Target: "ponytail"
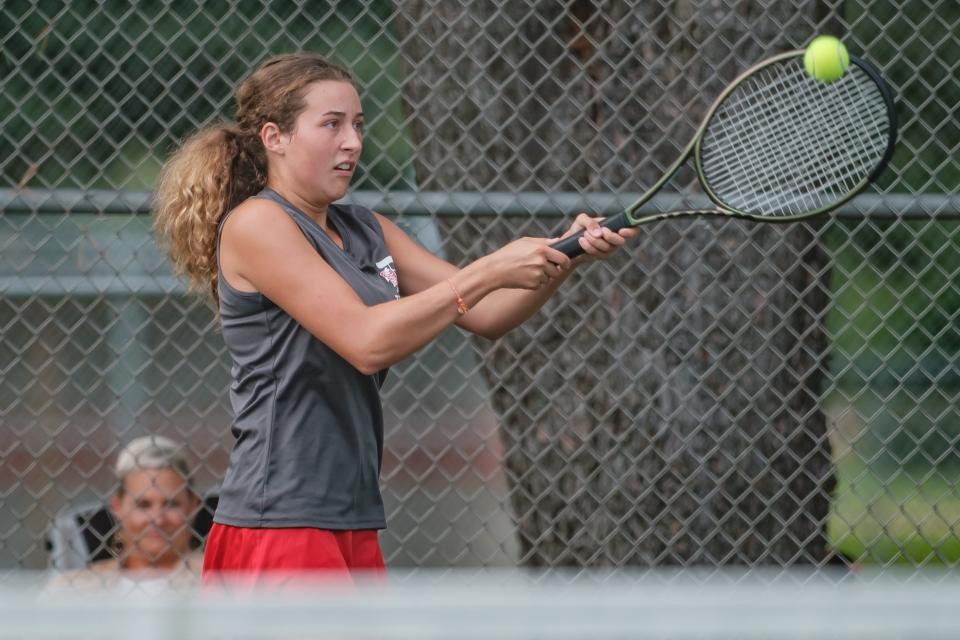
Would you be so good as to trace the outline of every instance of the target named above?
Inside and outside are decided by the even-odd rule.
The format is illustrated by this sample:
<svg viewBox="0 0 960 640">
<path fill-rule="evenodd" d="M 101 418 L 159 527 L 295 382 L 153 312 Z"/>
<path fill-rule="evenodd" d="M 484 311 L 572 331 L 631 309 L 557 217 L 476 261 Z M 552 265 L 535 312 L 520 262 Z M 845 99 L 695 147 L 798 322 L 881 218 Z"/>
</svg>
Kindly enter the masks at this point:
<svg viewBox="0 0 960 640">
<path fill-rule="evenodd" d="M 267 170 L 265 152 L 257 134 L 224 124 L 199 131 L 189 138 L 163 167 L 155 197 L 154 229 L 157 240 L 166 247 L 177 274 L 187 276 L 192 291 L 209 291 L 215 303 L 219 302 L 217 287 L 217 238 L 219 225 L 225 214 L 265 186 Z"/>
</svg>

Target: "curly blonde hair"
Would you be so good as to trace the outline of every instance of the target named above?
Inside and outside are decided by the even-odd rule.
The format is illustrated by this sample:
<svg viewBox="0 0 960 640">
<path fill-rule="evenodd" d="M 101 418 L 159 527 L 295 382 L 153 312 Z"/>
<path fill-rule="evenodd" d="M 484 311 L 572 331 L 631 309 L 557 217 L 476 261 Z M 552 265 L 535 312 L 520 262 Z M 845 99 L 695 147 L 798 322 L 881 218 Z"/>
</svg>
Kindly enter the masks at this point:
<svg viewBox="0 0 960 640">
<path fill-rule="evenodd" d="M 306 87 L 315 82 L 329 80 L 353 82 L 350 72 L 318 55 L 306 53 L 293 53 L 267 59 L 236 90 L 235 124 L 220 123 L 194 133 L 169 159 L 162 170 L 154 201 L 154 229 L 157 239 L 167 250 L 176 272 L 187 276 L 192 290 L 208 291 L 217 305 L 219 301 L 217 286 L 217 239 L 219 225 L 224 215 L 265 186 L 267 179 L 267 156 L 258 133 L 266 123 L 273 122 L 284 132 L 291 131 L 298 115 L 305 109 L 304 95 Z"/>
</svg>

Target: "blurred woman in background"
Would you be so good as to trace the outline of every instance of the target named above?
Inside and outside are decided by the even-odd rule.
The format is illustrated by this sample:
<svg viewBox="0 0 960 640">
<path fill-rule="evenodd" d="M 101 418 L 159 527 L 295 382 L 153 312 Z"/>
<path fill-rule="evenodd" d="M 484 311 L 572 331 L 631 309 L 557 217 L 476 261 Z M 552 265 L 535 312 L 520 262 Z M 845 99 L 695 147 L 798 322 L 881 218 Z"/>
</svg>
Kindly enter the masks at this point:
<svg viewBox="0 0 960 640">
<path fill-rule="evenodd" d="M 160 436 L 146 436 L 134 440 L 121 450 L 114 465 L 117 487 L 110 501 L 110 509 L 118 526 L 109 544 L 114 557 L 92 563 L 85 569 L 61 574 L 56 581 L 56 586 L 87 587 L 153 592 L 197 586 L 202 557 L 193 547 L 194 534 L 191 524 L 201 502 L 191 483 L 191 473 L 181 447 L 171 440 Z"/>
</svg>

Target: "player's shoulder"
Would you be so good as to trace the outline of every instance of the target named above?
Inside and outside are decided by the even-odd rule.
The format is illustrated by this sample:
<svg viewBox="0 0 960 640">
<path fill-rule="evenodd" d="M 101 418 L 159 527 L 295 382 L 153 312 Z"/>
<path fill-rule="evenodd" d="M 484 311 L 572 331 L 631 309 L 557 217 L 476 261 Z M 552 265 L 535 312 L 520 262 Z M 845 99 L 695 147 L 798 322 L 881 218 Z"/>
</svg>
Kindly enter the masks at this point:
<svg viewBox="0 0 960 640">
<path fill-rule="evenodd" d="M 290 219 L 288 215 L 280 204 L 267 198 L 252 197 L 245 200 L 225 214 L 224 224 L 241 225 L 247 225 L 256 223 L 277 222 L 283 219 Z"/>
<path fill-rule="evenodd" d="M 370 215 L 382 226 L 387 225 L 396 226 L 395 223 L 386 216 L 378 212 L 370 210 Z"/>
<path fill-rule="evenodd" d="M 269 235 L 291 233 L 298 233 L 297 225 L 279 203 L 263 198 L 252 197 L 239 204 L 225 215 L 222 225 L 222 231 L 224 238 L 232 238 L 254 240 L 265 236 L 265 230 L 269 230 Z"/>
</svg>

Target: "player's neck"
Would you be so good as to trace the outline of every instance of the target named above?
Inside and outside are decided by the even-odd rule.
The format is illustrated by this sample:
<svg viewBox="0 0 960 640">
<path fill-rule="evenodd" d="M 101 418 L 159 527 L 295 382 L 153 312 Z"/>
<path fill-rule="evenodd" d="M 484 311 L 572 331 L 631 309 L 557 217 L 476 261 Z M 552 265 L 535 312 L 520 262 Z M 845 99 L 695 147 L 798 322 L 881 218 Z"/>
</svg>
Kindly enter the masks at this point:
<svg viewBox="0 0 960 640">
<path fill-rule="evenodd" d="M 329 203 L 325 202 L 314 202 L 297 193 L 296 189 L 268 180 L 267 187 L 279 194 L 279 195 L 316 222 L 322 229 L 328 229 L 327 218 L 327 210 Z"/>
</svg>

